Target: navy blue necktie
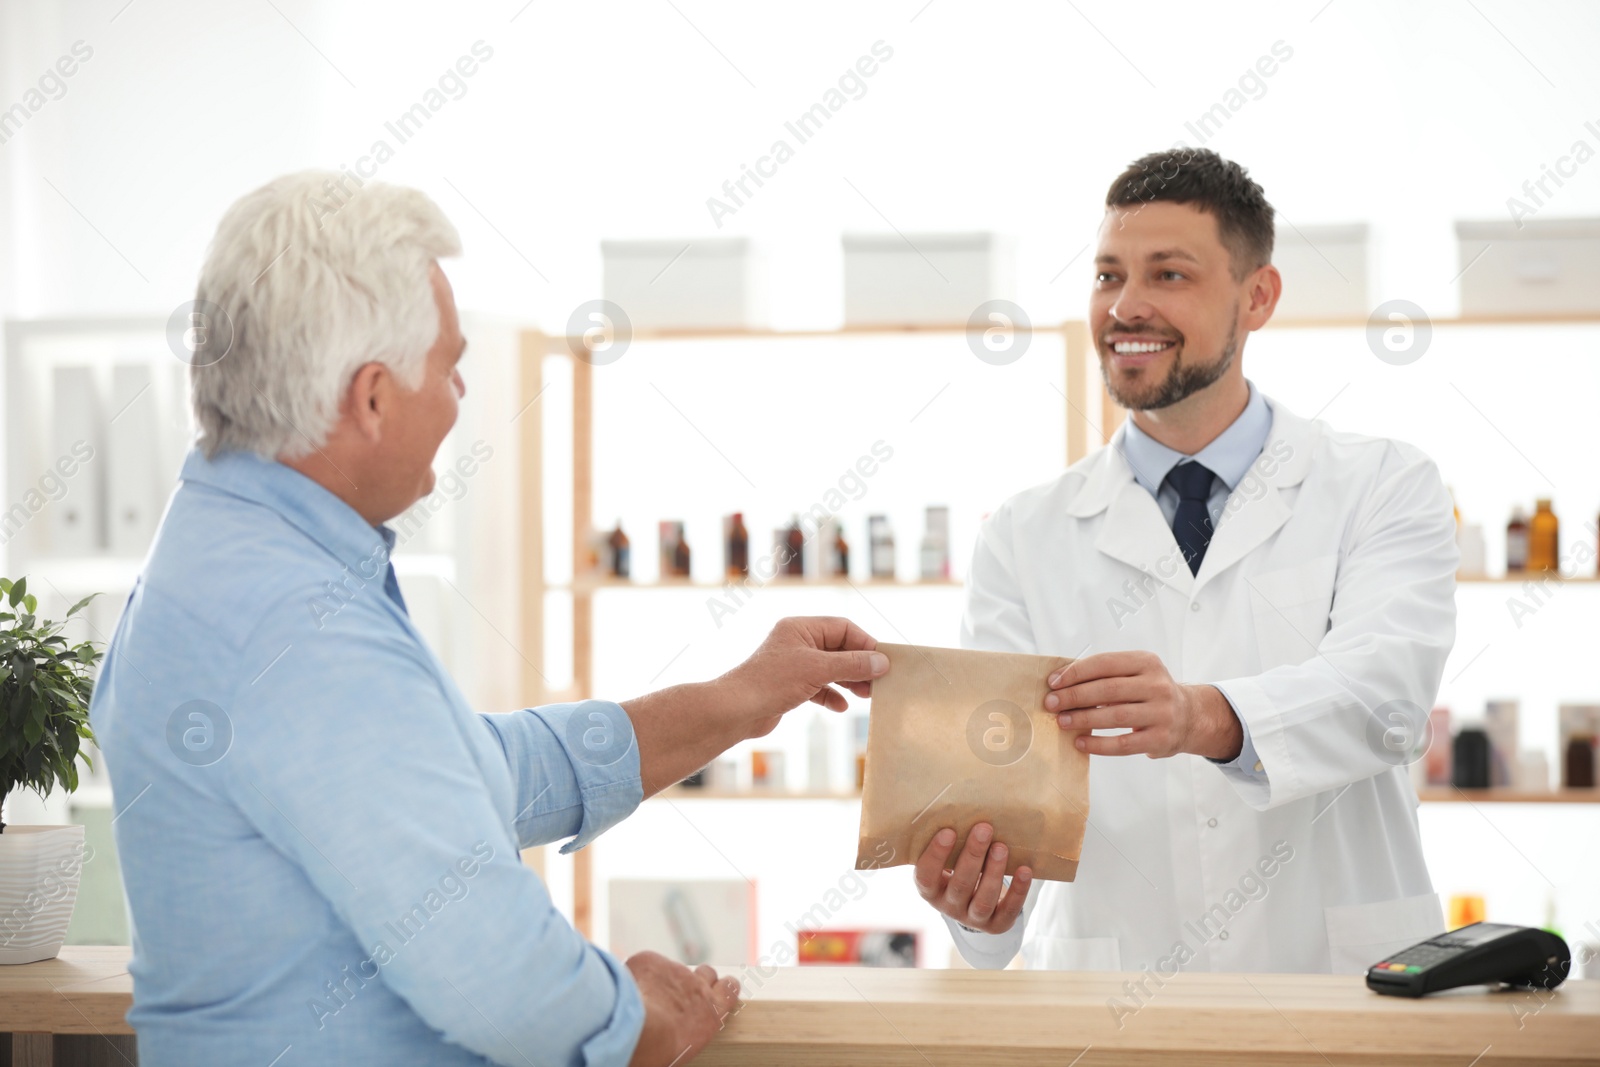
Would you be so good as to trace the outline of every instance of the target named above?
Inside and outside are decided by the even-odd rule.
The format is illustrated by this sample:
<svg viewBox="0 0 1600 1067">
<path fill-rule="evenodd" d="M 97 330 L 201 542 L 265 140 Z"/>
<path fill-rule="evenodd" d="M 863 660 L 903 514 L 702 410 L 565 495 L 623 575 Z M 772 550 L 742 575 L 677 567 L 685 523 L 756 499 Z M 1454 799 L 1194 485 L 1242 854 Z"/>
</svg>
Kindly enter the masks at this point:
<svg viewBox="0 0 1600 1067">
<path fill-rule="evenodd" d="M 1173 534 L 1193 574 L 1197 573 L 1212 537 L 1213 527 L 1208 505 L 1214 476 L 1213 472 L 1200 463 L 1189 461 L 1174 466 L 1168 473 L 1165 480 L 1178 492 L 1179 500 L 1173 523 Z"/>
</svg>

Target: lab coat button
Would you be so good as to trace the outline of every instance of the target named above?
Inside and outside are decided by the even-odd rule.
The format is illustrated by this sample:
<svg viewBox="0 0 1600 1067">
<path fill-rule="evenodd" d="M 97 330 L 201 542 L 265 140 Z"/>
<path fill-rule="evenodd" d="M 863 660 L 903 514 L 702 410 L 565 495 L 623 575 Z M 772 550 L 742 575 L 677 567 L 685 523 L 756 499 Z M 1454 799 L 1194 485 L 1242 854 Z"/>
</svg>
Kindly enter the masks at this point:
<svg viewBox="0 0 1600 1067">
<path fill-rule="evenodd" d="M 1196 601 L 1191 603 L 1191 610 L 1197 612 L 1201 610 L 1201 605 Z"/>
<path fill-rule="evenodd" d="M 1208 819 L 1208 826 L 1213 828 L 1218 825 L 1218 821 L 1215 817 Z"/>
<path fill-rule="evenodd" d="M 1227 940 L 1229 936 L 1228 931 L 1224 930 L 1219 932 L 1219 939 L 1223 940 Z"/>
</svg>

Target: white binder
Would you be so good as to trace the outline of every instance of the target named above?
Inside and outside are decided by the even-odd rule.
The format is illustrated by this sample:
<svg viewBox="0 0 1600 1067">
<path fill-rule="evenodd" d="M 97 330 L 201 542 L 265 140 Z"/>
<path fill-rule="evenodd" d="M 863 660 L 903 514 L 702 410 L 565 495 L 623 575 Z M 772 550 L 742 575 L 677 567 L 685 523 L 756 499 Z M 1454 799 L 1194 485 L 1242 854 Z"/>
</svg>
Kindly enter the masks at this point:
<svg viewBox="0 0 1600 1067">
<path fill-rule="evenodd" d="M 157 474 L 160 463 L 161 438 L 157 408 L 157 398 L 149 365 L 144 363 L 120 363 L 113 368 L 106 455 L 102 456 L 106 471 L 107 521 L 110 549 L 115 555 L 143 556 L 152 541 L 162 506 Z"/>
<path fill-rule="evenodd" d="M 71 476 L 60 479 L 65 483 L 65 493 L 47 506 L 50 553 L 60 556 L 85 556 L 99 553 L 104 543 L 103 526 L 104 415 L 98 396 L 92 367 L 84 365 L 58 365 L 53 369 L 52 442 L 47 461 L 59 476 L 61 472 L 55 465 L 63 461 L 77 468 Z M 87 462 L 82 461 L 85 443 L 94 453 Z"/>
</svg>

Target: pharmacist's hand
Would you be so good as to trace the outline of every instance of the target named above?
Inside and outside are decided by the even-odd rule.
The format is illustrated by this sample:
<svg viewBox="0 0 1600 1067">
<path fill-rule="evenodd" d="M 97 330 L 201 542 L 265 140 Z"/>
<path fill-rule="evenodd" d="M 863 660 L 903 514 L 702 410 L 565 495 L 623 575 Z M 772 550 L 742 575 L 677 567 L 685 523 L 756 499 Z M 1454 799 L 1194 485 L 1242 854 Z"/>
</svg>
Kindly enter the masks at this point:
<svg viewBox="0 0 1600 1067">
<path fill-rule="evenodd" d="M 1215 686 L 1177 684 L 1157 654 L 1146 651 L 1117 651 L 1083 657 L 1050 676 L 1044 708 L 1055 713 L 1063 730 L 1086 731 L 1076 741 L 1076 747 L 1092 755 L 1145 755 L 1155 759 L 1188 752 L 1221 761 L 1236 759 L 1243 745 L 1243 727 L 1227 698 Z M 1088 730 L 1130 727 L 1130 733 L 1093 737 Z"/>
<path fill-rule="evenodd" d="M 942 914 L 974 930 L 995 934 L 1007 932 L 1020 915 L 1032 878 L 1031 869 L 1020 867 L 1007 888 L 1003 881 L 1008 852 L 1003 842 L 992 842 L 993 828 L 989 823 L 978 823 L 972 829 L 958 858 L 951 865 L 950 858 L 956 836 L 955 829 L 943 828 L 934 836 L 915 866 L 915 881 L 919 894 Z"/>
<path fill-rule="evenodd" d="M 625 961 L 639 988 L 646 1012 L 643 1030 L 630 1062 L 630 1067 L 670 1067 L 687 1061 L 704 1048 L 721 1028 L 726 1017 L 738 1005 L 739 982 L 731 977 L 719 979 L 713 969 L 704 965 L 693 970 L 654 952 L 639 952 Z"/>
<path fill-rule="evenodd" d="M 875 640 L 847 619 L 832 617 L 792 617 L 781 619 L 752 656 L 718 680 L 738 708 L 752 719 L 749 736 L 761 736 L 774 728 L 784 713 L 809 700 L 837 712 L 849 707 L 845 696 L 832 686 L 839 682 L 860 698 L 871 696 L 871 680 L 889 670 L 887 657 L 877 652 Z"/>
</svg>

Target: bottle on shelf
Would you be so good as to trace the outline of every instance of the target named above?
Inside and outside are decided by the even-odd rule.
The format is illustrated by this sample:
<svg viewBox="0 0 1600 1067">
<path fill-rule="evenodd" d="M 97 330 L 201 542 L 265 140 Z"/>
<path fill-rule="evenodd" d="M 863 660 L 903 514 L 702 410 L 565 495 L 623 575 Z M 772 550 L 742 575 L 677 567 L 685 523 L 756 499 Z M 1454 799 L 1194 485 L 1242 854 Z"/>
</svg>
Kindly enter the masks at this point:
<svg viewBox="0 0 1600 1067">
<path fill-rule="evenodd" d="M 852 721 L 854 758 L 853 763 L 855 787 L 857 791 L 863 790 L 864 786 L 870 719 L 869 714 L 861 713 Z"/>
<path fill-rule="evenodd" d="M 625 579 L 630 577 L 631 567 L 631 557 L 630 541 L 623 530 L 620 518 L 607 539 L 610 564 L 609 571 L 613 577 Z"/>
<path fill-rule="evenodd" d="M 790 525 L 780 531 L 780 543 L 784 552 L 784 563 L 781 574 L 792 577 L 800 577 L 805 574 L 804 559 L 806 540 L 798 515 L 793 515 Z"/>
<path fill-rule="evenodd" d="M 1525 512 L 1519 507 L 1515 507 L 1506 530 L 1506 570 L 1508 574 L 1525 572 L 1528 568 L 1529 558 L 1529 525 Z"/>
<path fill-rule="evenodd" d="M 925 532 L 920 549 L 920 576 L 924 581 L 948 579 L 949 575 L 949 509 L 945 506 L 930 506 L 926 509 Z"/>
<path fill-rule="evenodd" d="M 660 574 L 662 578 L 687 578 L 690 574 L 690 551 L 684 536 L 684 522 L 675 520 L 664 520 L 659 523 Z"/>
<path fill-rule="evenodd" d="M 756 789 L 781 789 L 786 785 L 785 774 L 785 755 L 782 751 L 772 750 L 752 750 L 751 755 L 752 777 L 752 787 Z"/>
<path fill-rule="evenodd" d="M 829 517 L 816 520 L 814 529 L 804 539 L 804 573 L 810 580 L 819 582 L 838 581 L 847 571 L 839 571 L 838 565 L 837 546 L 841 538 L 840 525 L 836 518 Z"/>
<path fill-rule="evenodd" d="M 1455 894 L 1450 897 L 1448 927 L 1452 930 L 1484 921 L 1487 917 L 1485 897 L 1479 894 Z"/>
<path fill-rule="evenodd" d="M 830 757 L 830 725 L 827 717 L 830 713 L 818 711 L 812 714 L 808 729 L 807 766 L 807 788 L 816 792 L 825 792 L 831 788 Z"/>
<path fill-rule="evenodd" d="M 831 548 L 831 563 L 830 576 L 842 577 L 849 577 L 849 546 L 844 536 L 842 525 L 835 523 L 834 528 L 834 539 Z"/>
<path fill-rule="evenodd" d="M 1534 573 L 1559 573 L 1559 518 L 1553 513 L 1551 498 L 1541 498 L 1536 501 L 1536 510 L 1529 523 L 1528 538 L 1527 569 Z"/>
<path fill-rule="evenodd" d="M 1457 539 L 1459 555 L 1458 575 L 1465 578 L 1481 579 L 1487 574 L 1486 553 L 1486 543 L 1483 527 L 1476 523 L 1466 523 L 1458 526 Z"/>
<path fill-rule="evenodd" d="M 895 547 L 894 536 L 887 515 L 874 515 L 869 517 L 870 578 L 894 580 L 896 571 L 895 562 Z"/>
<path fill-rule="evenodd" d="M 749 566 L 748 553 L 749 539 L 742 512 L 734 512 L 724 520 L 724 528 L 726 576 L 731 579 L 742 579 L 749 577 Z"/>
<path fill-rule="evenodd" d="M 674 577 L 689 578 L 691 574 L 691 560 L 690 549 L 682 532 L 682 524 L 678 523 L 679 532 L 673 556 L 673 573 Z"/>
<path fill-rule="evenodd" d="M 1562 777 L 1565 788 L 1595 788 L 1596 783 L 1595 764 L 1596 741 L 1594 737 L 1583 735 L 1573 735 L 1568 741 L 1563 756 Z"/>
</svg>

